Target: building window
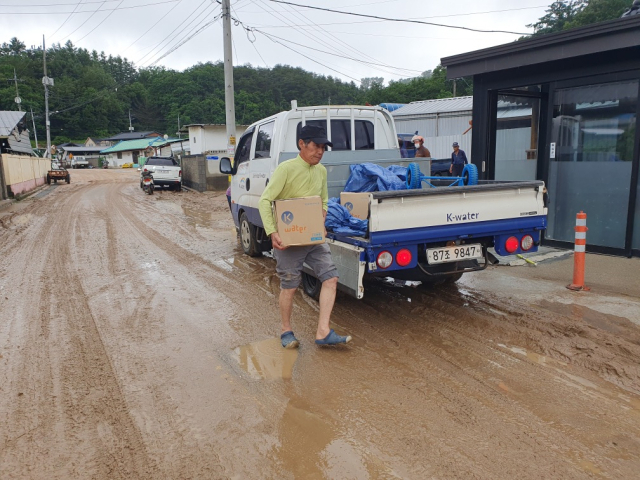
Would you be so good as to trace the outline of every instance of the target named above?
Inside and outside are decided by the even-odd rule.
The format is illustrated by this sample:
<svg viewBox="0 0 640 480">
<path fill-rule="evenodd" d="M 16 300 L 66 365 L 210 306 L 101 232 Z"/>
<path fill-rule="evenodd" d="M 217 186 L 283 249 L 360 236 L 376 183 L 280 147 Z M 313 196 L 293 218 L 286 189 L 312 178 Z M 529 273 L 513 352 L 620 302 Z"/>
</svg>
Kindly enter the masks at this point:
<svg viewBox="0 0 640 480">
<path fill-rule="evenodd" d="M 118 159 L 122 159 L 122 152 L 117 152 L 117 157 Z"/>
</svg>

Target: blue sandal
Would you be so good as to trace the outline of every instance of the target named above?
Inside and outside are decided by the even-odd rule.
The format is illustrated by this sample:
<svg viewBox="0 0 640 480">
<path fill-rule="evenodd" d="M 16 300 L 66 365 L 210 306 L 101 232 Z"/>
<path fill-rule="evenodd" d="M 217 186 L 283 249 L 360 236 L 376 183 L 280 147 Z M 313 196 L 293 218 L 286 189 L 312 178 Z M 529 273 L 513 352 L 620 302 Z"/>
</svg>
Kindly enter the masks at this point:
<svg viewBox="0 0 640 480">
<path fill-rule="evenodd" d="M 281 343 L 284 348 L 289 349 L 297 348 L 299 346 L 299 342 L 298 340 L 294 335 L 292 331 L 288 331 L 281 334 Z"/>
<path fill-rule="evenodd" d="M 327 345 L 333 345 L 344 344 L 349 343 L 353 338 L 349 335 L 345 336 L 337 335 L 333 329 L 331 329 L 328 335 L 323 339 L 316 339 L 315 342 L 318 345 L 324 346 Z"/>
</svg>

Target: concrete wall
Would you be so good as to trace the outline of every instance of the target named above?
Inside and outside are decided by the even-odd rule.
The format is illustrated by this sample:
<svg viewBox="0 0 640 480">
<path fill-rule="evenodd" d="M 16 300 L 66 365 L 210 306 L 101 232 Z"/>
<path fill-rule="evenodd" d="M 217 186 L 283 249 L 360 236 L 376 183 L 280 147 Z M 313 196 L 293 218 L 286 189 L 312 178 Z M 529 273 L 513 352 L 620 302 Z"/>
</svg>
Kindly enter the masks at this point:
<svg viewBox="0 0 640 480">
<path fill-rule="evenodd" d="M 51 160 L 43 158 L 23 155 L 14 155 L 2 154 L 0 158 L 4 187 L 1 197 L 5 198 L 26 193 L 45 183 L 47 173 L 51 167 Z"/>
<path fill-rule="evenodd" d="M 229 185 L 228 176 L 219 173 L 218 161 L 207 160 L 204 155 L 190 155 L 182 157 L 183 184 L 187 187 L 201 192 L 208 191 L 225 191 Z"/>
</svg>

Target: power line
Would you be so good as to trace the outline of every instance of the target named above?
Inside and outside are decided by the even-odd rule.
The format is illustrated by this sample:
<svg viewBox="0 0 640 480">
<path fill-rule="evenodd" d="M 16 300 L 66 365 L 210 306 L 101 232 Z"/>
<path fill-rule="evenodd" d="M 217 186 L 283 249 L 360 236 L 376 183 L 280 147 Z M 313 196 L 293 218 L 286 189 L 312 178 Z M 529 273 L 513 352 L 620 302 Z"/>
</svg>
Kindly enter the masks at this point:
<svg viewBox="0 0 640 480">
<path fill-rule="evenodd" d="M 459 29 L 483 33 L 503 33 L 519 35 L 528 35 L 531 33 L 526 33 L 498 30 L 485 30 L 453 25 L 440 24 L 432 22 L 428 22 L 419 20 L 403 19 L 390 18 L 386 17 L 348 12 L 312 6 L 298 4 L 281 0 L 270 0 L 271 2 L 317 10 L 330 12 L 367 18 L 371 18 L 386 21 L 423 24 L 448 28 Z"/>
<path fill-rule="evenodd" d="M 159 2 L 112 8 L 108 8 L 100 10 L 100 7 L 96 10 L 69 11 L 60 11 L 38 12 L 11 12 L 3 11 L 2 15 L 53 15 L 76 14 L 89 13 L 94 14 L 99 11 L 107 12 L 108 11 L 123 10 L 132 9 L 178 2 L 179 0 L 165 0 Z M 119 0 L 105 0 L 100 2 L 84 2 L 85 4 L 96 3 L 100 3 L 102 4 Z"/>
<path fill-rule="evenodd" d="M 211 21 L 207 22 L 210 17 L 215 14 L 218 5 L 214 5 L 213 10 L 206 14 L 198 24 L 192 27 L 185 29 L 187 33 L 180 38 L 159 57 L 147 64 L 147 68 L 156 65 L 159 61 L 175 51 L 211 25 L 219 18 L 218 16 L 214 17 Z M 183 32 L 178 32 L 169 42 L 174 40 Z M 208 5 L 203 12 L 207 10 L 211 5 Z M 196 31 L 190 34 L 194 29 Z"/>
<path fill-rule="evenodd" d="M 258 29 L 254 30 L 268 37 L 272 37 L 280 40 L 288 42 L 295 45 L 322 53 L 323 53 L 354 61 L 367 65 L 386 66 L 387 65 L 368 62 L 344 55 L 337 54 L 312 47 L 291 41 L 262 31 Z M 401 69 L 409 71 L 416 73 L 422 73 L 422 70 L 405 69 Z"/>
<path fill-rule="evenodd" d="M 298 28 L 295 23 L 291 22 L 285 17 L 284 17 L 277 12 L 272 11 L 266 8 L 260 3 L 265 3 L 261 1 L 258 3 L 254 3 L 257 5 L 267 13 L 277 19 L 279 18 L 274 14 L 278 14 L 281 20 L 291 28 L 312 39 L 322 42 L 322 39 L 316 37 L 315 33 L 307 33 L 299 29 Z M 287 48 L 305 57 L 305 58 L 309 58 L 296 50 L 289 47 L 285 47 Z M 320 63 L 313 59 L 310 60 L 323 66 L 326 66 Z M 281 42 L 271 39 L 270 40 L 275 43 L 281 44 Z M 343 73 L 333 68 L 330 69 L 341 74 Z M 354 78 L 349 75 L 345 74 L 344 75 L 350 78 Z M 248 28 L 244 25 L 243 23 L 243 28 Z"/>
<path fill-rule="evenodd" d="M 326 45 L 332 48 L 333 52 L 334 53 L 321 50 L 316 50 L 326 54 L 345 58 L 370 65 L 376 65 L 384 68 L 374 67 L 374 68 L 388 74 L 397 75 L 405 77 L 410 77 L 415 76 L 412 74 L 408 75 L 404 72 L 419 72 L 415 70 L 395 67 L 390 65 L 381 63 L 376 59 L 356 49 L 350 47 L 348 44 L 338 39 L 336 39 L 344 44 L 344 46 L 332 47 L 329 45 Z M 343 55 L 345 45 L 357 54 L 369 58 L 372 60 L 368 62 Z M 290 24 L 291 28 L 300 31 L 303 35 L 317 39 L 317 41 L 327 44 L 328 43 L 315 35 L 315 32 L 311 33 L 301 31 L 295 23 Z M 276 37 L 285 42 L 289 42 L 287 39 Z M 331 36 L 333 36 L 324 29 L 320 29 Z M 296 44 L 300 46 L 313 49 L 312 47 L 307 47 L 304 45 Z M 256 3 L 259 7 L 265 9 L 262 5 Z M 309 19 L 302 14 L 302 18 L 309 20 Z M 283 18 L 284 23 L 288 23 L 287 19 Z M 272 11 L 264 10 L 268 12 L 273 16 Z M 266 32 L 260 32 L 267 36 Z M 396 72 L 388 70 L 389 69 L 395 70 Z M 290 43 L 297 44 L 294 42 L 290 42 Z"/>
<path fill-rule="evenodd" d="M 178 0 L 178 2 L 165 14 L 161 15 L 157 22 L 152 25 L 152 26 L 133 42 L 127 47 L 124 49 L 122 53 L 126 52 L 127 50 L 141 39 L 168 15 L 178 6 L 180 5 L 180 3 L 184 0 Z"/>
<path fill-rule="evenodd" d="M 61 39 L 61 41 L 66 39 L 67 38 L 68 38 L 85 25 L 83 23 L 79 23 L 81 24 L 74 30 L 69 34 Z M 92 16 L 99 11 L 106 1 L 107 0 L 103 0 L 99 7 L 93 12 Z"/>
<path fill-rule="evenodd" d="M 144 59 L 157 49 L 159 49 L 162 44 L 178 30 L 181 26 L 191 18 L 208 0 L 204 0 L 187 16 L 188 17 L 175 27 L 166 37 L 139 59 L 136 63 L 142 64 Z M 205 10 L 209 7 L 207 6 Z"/>
<path fill-rule="evenodd" d="M 286 48 L 293 51 L 298 54 L 322 66 L 339 74 L 349 78 L 359 83 L 361 82 L 360 80 L 350 76 L 344 73 L 330 67 L 296 50 L 289 46 L 271 38 L 267 36 L 272 42 L 277 43 Z M 262 33 L 264 36 L 264 32 L 259 32 Z"/>
<path fill-rule="evenodd" d="M 101 21 L 95 27 L 82 37 L 75 42 L 78 43 L 94 31 L 108 19 L 118 7 L 122 4 L 124 0 L 121 0 L 117 7 L 114 9 Z"/>
<path fill-rule="evenodd" d="M 53 33 L 50 37 L 50 38 L 54 38 L 56 33 L 62 28 L 73 15 L 82 2 L 82 0 L 81 0 L 75 5 L 74 9 L 69 15 L 63 22 Z"/>
</svg>

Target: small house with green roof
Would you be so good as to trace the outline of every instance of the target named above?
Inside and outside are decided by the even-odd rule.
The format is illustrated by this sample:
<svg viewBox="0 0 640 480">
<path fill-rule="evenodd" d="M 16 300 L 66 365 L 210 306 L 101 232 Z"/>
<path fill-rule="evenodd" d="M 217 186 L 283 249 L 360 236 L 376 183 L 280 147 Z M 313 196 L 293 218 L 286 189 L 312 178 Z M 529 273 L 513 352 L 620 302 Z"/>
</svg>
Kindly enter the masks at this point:
<svg viewBox="0 0 640 480">
<path fill-rule="evenodd" d="M 125 164 L 138 164 L 140 157 L 146 157 L 154 155 L 163 156 L 171 156 L 173 152 L 172 144 L 185 142 L 187 140 L 171 138 L 156 137 L 152 138 L 146 138 L 133 140 L 121 141 L 115 145 L 101 150 L 100 154 L 106 157 L 110 167 L 121 167 Z"/>
</svg>

